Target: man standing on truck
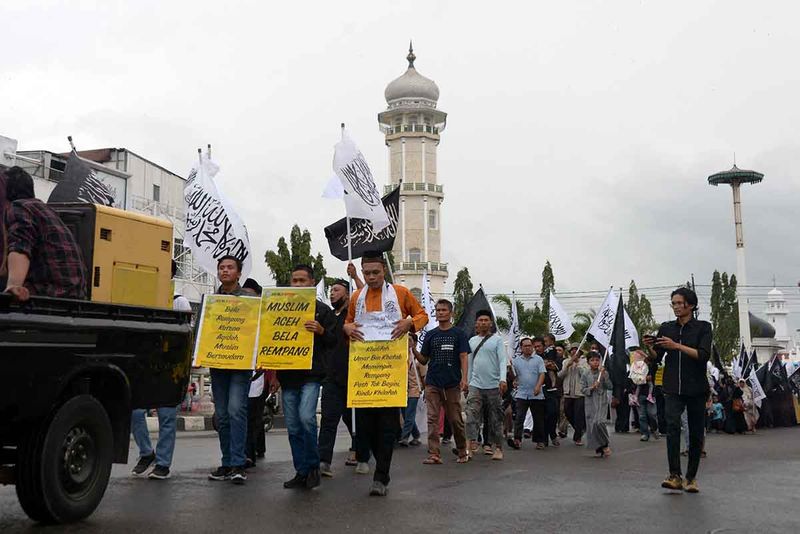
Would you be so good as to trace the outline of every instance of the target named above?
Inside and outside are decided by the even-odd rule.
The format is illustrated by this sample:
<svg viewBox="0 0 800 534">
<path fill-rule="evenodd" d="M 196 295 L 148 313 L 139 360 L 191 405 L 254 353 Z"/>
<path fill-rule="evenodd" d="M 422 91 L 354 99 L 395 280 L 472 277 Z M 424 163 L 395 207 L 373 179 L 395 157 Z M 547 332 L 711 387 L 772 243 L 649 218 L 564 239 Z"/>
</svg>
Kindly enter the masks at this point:
<svg viewBox="0 0 800 534">
<path fill-rule="evenodd" d="M 336 317 L 329 306 L 317 299 L 314 320 L 305 323 L 305 329 L 314 333 L 312 361 L 312 370 L 278 370 L 270 386 L 273 391 L 279 383 L 282 390 L 283 409 L 296 475 L 284 483 L 284 488 L 290 489 L 299 488 L 311 489 L 320 485 L 320 457 L 318 443 L 316 411 L 322 381 L 325 377 L 326 353 L 336 345 Z M 311 266 L 300 264 L 294 267 L 291 274 L 291 287 L 314 287 L 316 282 Z"/>
<path fill-rule="evenodd" d="M 27 301 L 31 295 L 80 299 L 86 298 L 86 274 L 81 252 L 72 234 L 56 212 L 35 197 L 33 181 L 30 175 L 21 168 L 15 166 L 6 171 L 6 196 L 9 204 L 5 214 L 5 223 L 7 234 L 7 260 L 8 278 L 5 291 L 12 294 L 18 301 Z"/>
<path fill-rule="evenodd" d="M 235 484 L 245 484 L 247 477 L 245 472 L 248 413 L 248 397 L 252 370 L 212 369 L 210 373 L 212 390 L 218 427 L 218 433 L 222 457 L 220 466 L 208 475 L 208 479 L 217 481 L 230 480 Z M 240 296 L 246 294 L 239 283 L 243 261 L 236 257 L 227 254 L 218 260 L 218 278 L 221 284 L 216 294 Z"/>
</svg>

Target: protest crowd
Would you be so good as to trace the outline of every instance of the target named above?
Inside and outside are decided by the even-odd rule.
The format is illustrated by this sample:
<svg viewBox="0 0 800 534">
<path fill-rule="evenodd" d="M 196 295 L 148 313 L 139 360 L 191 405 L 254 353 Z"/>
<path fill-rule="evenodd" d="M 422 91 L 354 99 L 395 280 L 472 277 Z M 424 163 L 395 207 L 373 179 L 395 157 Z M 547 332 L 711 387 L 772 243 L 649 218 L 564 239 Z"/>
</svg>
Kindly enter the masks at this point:
<svg viewBox="0 0 800 534">
<path fill-rule="evenodd" d="M 611 291 L 585 337 L 579 344 L 566 343 L 568 319 L 552 295 L 550 331 L 529 337 L 521 334 L 514 318 L 508 335 L 499 333 L 491 306 L 481 288 L 456 319 L 451 300 L 424 298 L 424 307 L 405 286 L 387 282 L 387 262 L 383 251 L 361 251 L 361 271 L 348 261 L 346 278 L 333 281 L 327 294 L 320 294 L 312 267 L 300 264 L 292 267 L 290 289 L 307 300 L 297 302 L 291 291 L 263 288 L 253 279 L 242 280 L 243 260 L 232 254 L 216 258 L 218 289 L 213 297 L 242 304 L 241 337 L 251 336 L 259 356 L 237 368 L 209 365 L 221 460 L 207 478 L 241 485 L 266 451 L 262 415 L 266 397 L 280 393 L 295 473 L 283 486 L 288 489 L 313 489 L 335 474 L 333 452 L 340 422 L 346 425 L 351 440 L 345 465 L 361 475 L 374 474 L 369 495 L 386 496 L 390 482 L 392 460 L 395 449 L 420 449 L 420 461 L 430 467 L 450 461 L 465 465 L 483 456 L 501 462 L 509 454 L 537 454 L 571 444 L 601 458 L 612 457 L 614 433 L 638 432 L 642 442 L 666 440 L 668 472 L 661 486 L 674 491 L 699 492 L 698 472 L 708 432 L 742 434 L 765 428 L 797 424 L 793 397 L 799 393 L 782 363 L 773 359 L 759 366 L 756 354 L 743 349 L 726 370 L 712 346 L 711 324 L 697 319 L 697 294 L 683 286 L 672 292 L 671 303 L 676 318 L 642 337 L 631 331 L 622 300 Z M 6 290 L 22 302 L 34 294 L 82 299 L 86 276 L 79 263 L 80 254 L 66 227 L 46 205 L 34 198 L 31 177 L 15 167 L 3 176 L 8 281 Z M 162 480 L 169 478 L 175 444 L 176 407 L 158 408 L 159 434 L 157 446 L 152 447 L 143 410 L 134 410 L 130 426 L 140 454 L 132 475 Z M 256 342 L 256 331 L 263 336 L 265 312 L 300 313 L 272 318 L 272 326 L 297 327 L 291 332 L 276 331 L 267 343 Z M 197 320 L 202 344 L 205 312 L 215 299 L 208 297 Z M 174 309 L 190 311 L 187 300 L 177 295 Z M 292 344 L 303 331 L 309 336 L 307 346 Z M 43 231 L 53 238 L 43 245 L 37 235 Z M 305 359 L 301 367 L 290 363 L 295 355 Z M 268 300 L 267 294 L 282 295 L 285 301 Z M 321 419 L 317 424 L 317 404 L 321 399 Z M 385 395 L 384 403 L 368 397 Z"/>
</svg>

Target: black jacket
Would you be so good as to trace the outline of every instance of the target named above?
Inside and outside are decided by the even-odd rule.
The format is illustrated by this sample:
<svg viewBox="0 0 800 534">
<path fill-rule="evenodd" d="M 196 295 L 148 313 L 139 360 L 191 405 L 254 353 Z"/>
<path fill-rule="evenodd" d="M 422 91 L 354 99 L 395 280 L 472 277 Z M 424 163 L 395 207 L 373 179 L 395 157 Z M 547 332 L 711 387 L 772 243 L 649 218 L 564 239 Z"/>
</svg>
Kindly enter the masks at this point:
<svg viewBox="0 0 800 534">
<path fill-rule="evenodd" d="M 289 370 L 277 371 L 277 377 L 282 388 L 299 388 L 304 384 L 310 382 L 322 382 L 325 376 L 325 365 L 327 354 L 336 344 L 336 318 L 334 313 L 327 304 L 317 300 L 315 308 L 315 320 L 321 324 L 325 331 L 322 335 L 314 334 L 314 341 L 311 370 Z"/>
<path fill-rule="evenodd" d="M 333 312 L 335 319 L 335 328 L 336 342 L 334 348 L 327 352 L 326 361 L 326 374 L 325 381 L 334 383 L 340 386 L 346 387 L 347 383 L 349 368 L 349 338 L 343 333 L 343 327 L 347 314 L 347 307 L 338 316 Z"/>
<path fill-rule="evenodd" d="M 709 389 L 708 381 L 706 376 L 708 363 L 711 354 L 712 332 L 710 323 L 692 318 L 684 325 L 680 325 L 677 320 L 663 323 L 657 332 L 658 337 L 666 336 L 674 341 L 698 350 L 698 359 L 691 358 L 686 354 L 676 350 L 666 350 L 654 347 L 659 362 L 664 361 L 663 390 L 665 394 L 675 394 L 695 396 L 706 395 Z"/>
</svg>

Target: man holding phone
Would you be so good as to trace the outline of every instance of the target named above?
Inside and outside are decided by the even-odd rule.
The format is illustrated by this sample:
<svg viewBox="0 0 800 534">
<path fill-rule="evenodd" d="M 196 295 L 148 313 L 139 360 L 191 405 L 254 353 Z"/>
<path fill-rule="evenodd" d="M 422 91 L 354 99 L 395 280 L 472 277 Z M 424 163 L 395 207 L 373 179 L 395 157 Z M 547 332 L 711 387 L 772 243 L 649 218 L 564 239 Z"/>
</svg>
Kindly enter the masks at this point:
<svg viewBox="0 0 800 534">
<path fill-rule="evenodd" d="M 658 362 L 664 361 L 663 388 L 665 399 L 667 430 L 667 449 L 670 475 L 662 482 L 662 487 L 673 490 L 684 490 L 689 493 L 699 493 L 696 477 L 699 465 L 703 441 L 705 410 L 705 402 L 709 386 L 706 377 L 706 365 L 711 354 L 712 331 L 709 322 L 697 320 L 693 315 L 697 310 L 698 296 L 690 289 L 681 287 L 671 293 L 671 304 L 677 320 L 662 323 L 656 336 L 645 336 L 645 344 Z M 680 448 L 681 416 L 685 408 L 687 412 L 689 432 L 689 450 L 685 485 L 681 475 Z"/>
</svg>

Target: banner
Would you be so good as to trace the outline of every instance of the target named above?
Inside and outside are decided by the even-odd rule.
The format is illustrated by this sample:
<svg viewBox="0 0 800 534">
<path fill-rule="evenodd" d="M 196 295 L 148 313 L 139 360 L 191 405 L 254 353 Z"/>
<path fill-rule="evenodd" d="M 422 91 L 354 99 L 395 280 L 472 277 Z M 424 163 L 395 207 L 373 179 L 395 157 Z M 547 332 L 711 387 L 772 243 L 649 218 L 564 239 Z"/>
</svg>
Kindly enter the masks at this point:
<svg viewBox="0 0 800 534">
<path fill-rule="evenodd" d="M 347 408 L 355 408 L 403 407 L 407 406 L 408 370 L 408 336 L 405 335 L 398 339 L 389 341 L 351 341 L 349 351 L 349 364 Z"/>
<path fill-rule="evenodd" d="M 379 232 L 391 224 L 381 200 L 381 196 L 375 183 L 370 169 L 363 155 L 349 135 L 343 130 L 341 139 L 335 146 L 333 162 L 333 170 L 341 181 L 344 191 L 344 198 L 347 217 L 365 219 L 369 221 L 373 230 Z"/>
<path fill-rule="evenodd" d="M 255 356 L 254 349 L 258 335 L 258 323 L 261 299 L 254 297 L 240 297 L 228 295 L 206 295 L 203 300 L 192 366 L 222 369 L 250 370 L 255 367 Z"/>
<path fill-rule="evenodd" d="M 314 333 L 305 329 L 305 322 L 315 320 L 316 288 L 312 287 L 292 288 L 264 288 L 262 294 L 257 359 L 258 368 L 281 370 L 307 370 L 312 368 Z"/>
<path fill-rule="evenodd" d="M 568 314 L 564 309 L 553 293 L 550 293 L 549 321 L 549 332 L 554 335 L 555 339 L 558 341 L 567 339 L 573 334 L 574 330 L 571 320 Z"/>
<path fill-rule="evenodd" d="M 381 200 L 389 218 L 389 225 L 377 232 L 373 229 L 373 225 L 369 220 L 361 218 L 350 218 L 350 235 L 353 259 L 361 257 L 365 251 L 387 252 L 393 249 L 399 218 L 399 186 Z M 324 231 L 332 255 L 343 261 L 348 261 L 347 224 L 347 219 L 343 218 L 325 227 Z"/>
<path fill-rule="evenodd" d="M 242 260 L 241 280 L 245 280 L 250 272 L 252 265 L 251 250 L 247 228 L 222 193 L 216 186 L 214 179 L 220 167 L 205 155 L 201 155 L 201 163 L 192 168 L 184 188 L 184 195 L 186 215 L 184 242 L 190 249 L 195 262 L 207 272 L 216 274 L 218 258 L 229 255 Z"/>
</svg>

